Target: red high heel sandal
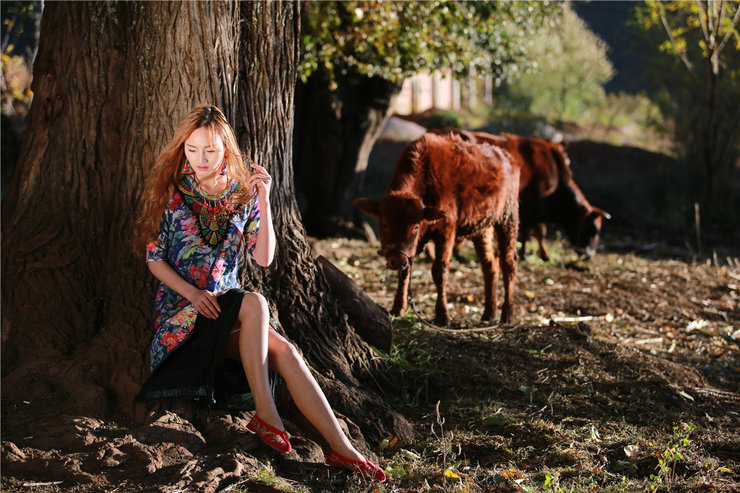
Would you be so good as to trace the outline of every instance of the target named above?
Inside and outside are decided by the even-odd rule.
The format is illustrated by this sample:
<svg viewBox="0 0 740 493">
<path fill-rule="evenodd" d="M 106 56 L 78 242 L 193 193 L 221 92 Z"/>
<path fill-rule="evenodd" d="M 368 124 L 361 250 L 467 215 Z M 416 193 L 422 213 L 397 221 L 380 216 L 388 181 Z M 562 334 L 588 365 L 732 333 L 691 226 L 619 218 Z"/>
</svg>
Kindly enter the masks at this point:
<svg viewBox="0 0 740 493">
<path fill-rule="evenodd" d="M 255 414 L 247 426 L 248 429 L 258 435 L 258 436 L 264 443 L 277 450 L 286 454 L 291 453 L 292 447 L 289 441 L 286 430 L 279 430 L 276 428 L 265 422 Z"/>
<path fill-rule="evenodd" d="M 381 483 L 386 481 L 386 475 L 382 469 L 377 465 L 367 460 L 354 460 L 343 456 L 336 451 L 332 450 L 326 461 L 327 465 L 345 468 L 354 472 L 361 477 L 373 479 Z"/>
</svg>

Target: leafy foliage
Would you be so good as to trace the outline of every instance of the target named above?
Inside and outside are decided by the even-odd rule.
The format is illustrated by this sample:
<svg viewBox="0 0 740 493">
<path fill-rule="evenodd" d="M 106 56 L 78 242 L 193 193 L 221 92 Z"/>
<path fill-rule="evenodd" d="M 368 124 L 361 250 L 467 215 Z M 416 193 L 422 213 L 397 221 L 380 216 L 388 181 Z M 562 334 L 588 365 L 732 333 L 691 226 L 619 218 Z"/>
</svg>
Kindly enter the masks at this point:
<svg viewBox="0 0 740 493">
<path fill-rule="evenodd" d="M 503 1 L 461 2 L 436 0 L 427 2 L 353 1 L 310 2 L 307 6 L 304 21 L 301 75 L 304 81 L 314 72 L 321 69 L 327 71 L 331 81 L 335 81 L 336 75 L 352 72 L 371 77 L 380 77 L 397 82 L 414 73 L 445 67 L 451 68 L 456 76 L 464 76 L 470 68 L 482 73 L 494 73 L 503 78 L 506 71 L 526 62 L 529 56 L 524 40 L 537 32 L 553 19 L 552 14 L 560 9 L 560 4 L 531 1 Z"/>
<path fill-rule="evenodd" d="M 32 92 L 30 88 L 32 77 L 31 70 L 27 62 L 23 57 L 15 55 L 9 55 L 13 48 L 13 45 L 9 45 L 1 54 L 2 62 L 2 89 L 0 97 L 0 104 L 2 115 L 26 114 L 31 103 L 32 97 Z"/>
<path fill-rule="evenodd" d="M 740 1 L 721 1 L 709 2 L 648 2 L 635 9 L 635 22 L 664 55 L 654 58 L 646 69 L 651 75 L 649 88 L 655 100 L 659 102 L 665 113 L 675 120 L 675 140 L 686 160 L 701 164 L 706 180 L 706 196 L 711 201 L 721 182 L 720 178 L 740 156 L 740 111 L 736 103 L 740 97 L 740 34 L 737 27 L 740 20 Z"/>
<path fill-rule="evenodd" d="M 32 93 L 30 87 L 32 78 L 31 69 L 31 64 L 28 60 L 32 59 L 35 48 L 37 31 L 34 26 L 40 16 L 41 7 L 39 2 L 6 1 L 2 3 L 2 38 L 0 42 L 0 49 L 2 60 L 1 99 L 2 115 L 26 115 L 32 99 Z"/>
<path fill-rule="evenodd" d="M 515 73 L 510 84 L 502 92 L 499 103 L 513 110 L 524 113 L 530 112 L 547 116 L 574 120 L 590 106 L 605 104 L 606 96 L 602 85 L 613 76 L 613 68 L 607 57 L 607 48 L 605 43 L 589 29 L 568 4 L 564 4 L 558 24 L 540 32 L 526 40 L 526 47 L 534 63 L 530 69 Z"/>
</svg>

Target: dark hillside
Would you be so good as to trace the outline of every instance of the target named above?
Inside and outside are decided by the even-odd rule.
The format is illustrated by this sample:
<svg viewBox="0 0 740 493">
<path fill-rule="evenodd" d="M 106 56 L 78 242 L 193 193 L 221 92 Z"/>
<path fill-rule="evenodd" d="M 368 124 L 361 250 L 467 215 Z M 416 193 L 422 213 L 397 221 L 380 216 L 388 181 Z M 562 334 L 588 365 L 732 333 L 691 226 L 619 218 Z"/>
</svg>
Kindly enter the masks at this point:
<svg viewBox="0 0 740 493">
<path fill-rule="evenodd" d="M 637 28 L 630 25 L 632 17 L 632 11 L 638 3 L 626 1 L 579 1 L 573 3 L 574 11 L 587 23 L 591 30 L 609 45 L 608 56 L 614 67 L 616 72 L 614 76 L 605 86 L 606 91 L 610 93 L 626 92 L 634 93 L 645 87 L 643 68 L 649 59 L 655 56 L 657 52 L 655 48 L 645 43 Z"/>
<path fill-rule="evenodd" d="M 669 247 L 677 255 L 681 249 L 686 256 L 696 254 L 695 203 L 701 195 L 700 178 L 694 169 L 689 169 L 686 164 L 669 156 L 630 146 L 616 146 L 604 143 L 584 140 L 571 143 L 567 148 L 575 178 L 591 202 L 610 212 L 613 217 L 606 227 L 605 241 L 620 245 L 627 236 L 654 248 L 656 242 Z M 702 223 L 702 247 L 706 253 L 716 249 L 727 255 L 737 256 L 740 251 L 740 232 L 729 222 L 699 218 Z M 718 208 L 728 211 L 740 209 L 740 194 L 736 193 L 726 198 L 728 202 Z M 737 168 L 732 179 L 735 185 L 732 189 L 736 191 L 740 189 Z"/>
</svg>

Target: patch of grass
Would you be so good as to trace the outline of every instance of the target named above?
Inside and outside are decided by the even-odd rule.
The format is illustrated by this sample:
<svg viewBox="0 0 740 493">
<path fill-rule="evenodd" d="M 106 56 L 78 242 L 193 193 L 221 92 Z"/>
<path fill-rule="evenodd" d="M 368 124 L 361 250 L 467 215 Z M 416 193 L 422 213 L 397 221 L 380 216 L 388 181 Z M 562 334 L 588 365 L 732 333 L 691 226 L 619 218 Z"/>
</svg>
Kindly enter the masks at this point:
<svg viewBox="0 0 740 493">
<path fill-rule="evenodd" d="M 544 239 L 550 258 L 549 262 L 544 260 L 540 257 L 539 246 L 536 239 L 530 236 L 525 245 L 525 254 L 522 260 L 527 264 L 533 267 L 553 266 L 557 265 L 561 266 L 570 262 L 576 261 L 579 256 L 573 249 L 569 247 L 568 242 L 563 239 L 563 235 L 560 230 L 556 229 L 548 233 L 548 238 Z M 521 243 L 517 242 L 517 249 L 521 249 Z"/>
<path fill-rule="evenodd" d="M 250 474 L 250 479 L 245 483 L 239 484 L 229 491 L 236 493 L 250 493 L 250 484 L 257 483 L 253 491 L 262 491 L 262 485 L 269 486 L 276 490 L 294 493 L 309 493 L 312 491 L 306 487 L 287 481 L 276 474 L 269 461 L 267 461 L 264 467 Z"/>
</svg>

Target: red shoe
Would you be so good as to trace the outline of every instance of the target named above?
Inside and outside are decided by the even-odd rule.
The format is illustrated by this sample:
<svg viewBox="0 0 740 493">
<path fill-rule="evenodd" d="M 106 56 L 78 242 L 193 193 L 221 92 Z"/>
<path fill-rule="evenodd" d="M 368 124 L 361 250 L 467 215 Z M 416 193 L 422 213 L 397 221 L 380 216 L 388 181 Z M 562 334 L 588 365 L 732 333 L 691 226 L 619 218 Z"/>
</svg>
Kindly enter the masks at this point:
<svg viewBox="0 0 740 493">
<path fill-rule="evenodd" d="M 326 461 L 327 465 L 345 468 L 351 470 L 361 477 L 373 479 L 381 483 L 386 481 L 386 475 L 380 467 L 373 463 L 367 460 L 355 460 L 345 457 L 333 450 L 332 450 Z"/>
<path fill-rule="evenodd" d="M 281 431 L 265 422 L 255 414 L 247 426 L 248 429 L 258 435 L 258 436 L 264 443 L 277 450 L 286 454 L 290 453 L 292 448 L 285 430 Z"/>
</svg>

